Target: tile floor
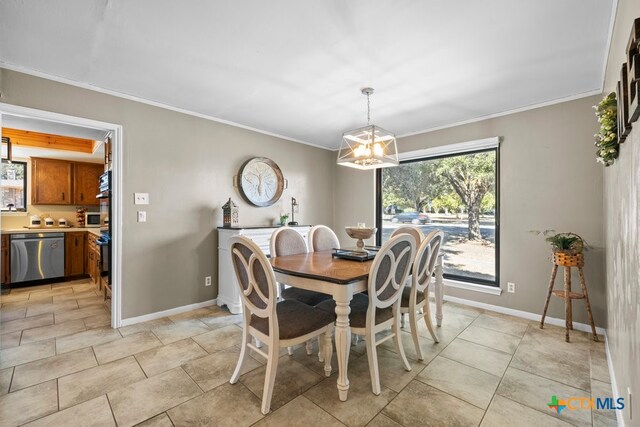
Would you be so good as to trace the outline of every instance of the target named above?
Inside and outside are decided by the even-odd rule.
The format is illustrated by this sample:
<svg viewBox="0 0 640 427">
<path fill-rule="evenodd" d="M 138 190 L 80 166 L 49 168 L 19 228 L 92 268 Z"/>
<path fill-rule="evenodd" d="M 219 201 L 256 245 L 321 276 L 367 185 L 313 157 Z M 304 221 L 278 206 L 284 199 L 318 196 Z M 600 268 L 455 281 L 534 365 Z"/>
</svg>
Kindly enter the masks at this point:
<svg viewBox="0 0 640 427">
<path fill-rule="evenodd" d="M 231 386 L 228 382 L 238 357 L 241 319 L 217 307 L 203 308 L 179 315 L 111 330 L 109 309 L 95 286 L 84 280 L 14 290 L 2 298 L 0 334 L 0 425 L 182 426 L 186 425 L 283 426 L 293 425 L 352 426 L 479 426 L 607 426 L 617 424 L 612 411 L 563 411 L 559 416 L 547 408 L 551 396 L 611 396 L 611 388 L 603 342 L 593 343 L 587 334 L 574 331 L 572 344 L 565 343 L 562 328 L 550 327 L 541 330 L 532 322 L 446 302 L 443 327 L 437 329 L 442 341 L 435 345 L 424 326 L 420 328 L 424 361 L 417 361 L 410 335 L 405 331 L 402 338 L 413 369 L 406 373 L 388 341 L 379 352 L 382 392 L 378 397 L 371 393 L 368 366 L 363 343 L 352 347 L 349 370 L 351 386 L 348 402 L 338 401 L 335 372 L 329 379 L 323 376 L 323 365 L 299 347 L 291 357 L 282 350 L 270 414 L 265 417 L 260 412 L 260 399 L 265 370 L 264 361 L 258 356 L 245 364 L 240 383 Z"/>
</svg>

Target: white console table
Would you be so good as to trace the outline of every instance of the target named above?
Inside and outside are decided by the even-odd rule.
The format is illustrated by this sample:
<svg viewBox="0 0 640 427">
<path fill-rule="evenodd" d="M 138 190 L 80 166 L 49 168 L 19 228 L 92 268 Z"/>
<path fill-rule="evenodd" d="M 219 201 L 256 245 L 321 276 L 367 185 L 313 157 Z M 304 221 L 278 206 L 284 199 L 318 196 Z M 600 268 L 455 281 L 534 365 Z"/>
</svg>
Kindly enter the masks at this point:
<svg viewBox="0 0 640 427">
<path fill-rule="evenodd" d="M 271 236 L 279 227 L 264 227 L 218 227 L 218 288 L 217 305 L 220 306 L 226 305 L 229 310 L 232 314 L 238 314 L 242 312 L 242 305 L 237 282 L 231 259 L 229 241 L 230 237 L 241 235 L 248 237 L 256 243 L 268 257 L 270 253 L 269 245 Z M 306 243 L 311 226 L 308 225 L 291 227 L 302 235 Z"/>
</svg>

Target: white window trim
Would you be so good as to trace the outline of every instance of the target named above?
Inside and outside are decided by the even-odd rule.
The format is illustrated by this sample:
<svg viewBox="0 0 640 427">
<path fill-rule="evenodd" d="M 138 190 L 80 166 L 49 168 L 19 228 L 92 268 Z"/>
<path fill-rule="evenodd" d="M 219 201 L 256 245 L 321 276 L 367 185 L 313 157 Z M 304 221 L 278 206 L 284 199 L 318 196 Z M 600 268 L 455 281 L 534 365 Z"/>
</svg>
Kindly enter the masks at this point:
<svg viewBox="0 0 640 427">
<path fill-rule="evenodd" d="M 501 295 L 502 291 L 501 287 L 497 286 L 485 285 L 474 283 L 459 281 L 448 279 L 444 279 L 444 286 L 461 289 L 482 293 L 494 295 Z"/>
<path fill-rule="evenodd" d="M 401 153 L 399 153 L 399 160 L 401 161 L 432 157 L 466 152 L 500 147 L 501 137 L 494 137 L 476 140 L 453 144 L 450 144 L 434 147 Z"/>
</svg>

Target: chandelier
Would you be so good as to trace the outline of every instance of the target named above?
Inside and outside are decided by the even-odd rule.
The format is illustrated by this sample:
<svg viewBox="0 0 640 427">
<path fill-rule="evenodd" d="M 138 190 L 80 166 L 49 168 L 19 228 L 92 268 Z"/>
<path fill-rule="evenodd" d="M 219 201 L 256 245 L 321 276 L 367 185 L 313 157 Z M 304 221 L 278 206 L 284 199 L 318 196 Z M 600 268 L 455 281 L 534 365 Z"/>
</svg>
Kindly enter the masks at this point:
<svg viewBox="0 0 640 427">
<path fill-rule="evenodd" d="M 338 155 L 337 164 L 364 170 L 393 166 L 399 165 L 396 138 L 394 134 L 378 126 L 370 124 L 370 103 L 369 98 L 374 90 L 368 87 L 361 90 L 362 94 L 367 96 L 367 126 L 348 131 L 343 134 L 341 146 Z"/>
</svg>

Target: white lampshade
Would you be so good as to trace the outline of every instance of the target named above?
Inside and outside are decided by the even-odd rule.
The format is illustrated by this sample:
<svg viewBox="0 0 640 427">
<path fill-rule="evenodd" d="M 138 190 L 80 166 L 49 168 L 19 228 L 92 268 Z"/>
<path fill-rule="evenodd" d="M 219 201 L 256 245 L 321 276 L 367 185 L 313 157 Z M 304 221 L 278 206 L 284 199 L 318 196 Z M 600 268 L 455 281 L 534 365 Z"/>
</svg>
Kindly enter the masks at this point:
<svg viewBox="0 0 640 427">
<path fill-rule="evenodd" d="M 399 165 L 396 141 L 396 137 L 393 133 L 374 125 L 369 125 L 364 127 L 349 131 L 343 134 L 342 143 L 338 155 L 337 164 L 364 170 L 393 166 Z"/>
</svg>

